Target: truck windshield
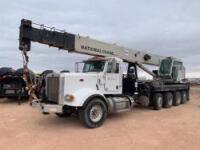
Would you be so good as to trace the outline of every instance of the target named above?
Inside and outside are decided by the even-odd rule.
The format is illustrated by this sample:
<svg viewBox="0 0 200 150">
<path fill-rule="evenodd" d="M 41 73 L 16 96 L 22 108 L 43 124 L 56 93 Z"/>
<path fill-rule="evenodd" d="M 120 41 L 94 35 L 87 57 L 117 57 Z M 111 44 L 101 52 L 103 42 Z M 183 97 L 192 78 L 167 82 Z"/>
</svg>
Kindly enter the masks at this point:
<svg viewBox="0 0 200 150">
<path fill-rule="evenodd" d="M 86 72 L 102 72 L 104 70 L 105 62 L 106 61 L 86 61 L 84 64 L 83 70 L 84 74 Z"/>
<path fill-rule="evenodd" d="M 164 58 L 161 62 L 160 66 L 160 70 L 159 71 L 161 75 L 169 75 L 170 73 L 172 62 L 173 61 L 169 58 L 165 59 Z"/>
</svg>

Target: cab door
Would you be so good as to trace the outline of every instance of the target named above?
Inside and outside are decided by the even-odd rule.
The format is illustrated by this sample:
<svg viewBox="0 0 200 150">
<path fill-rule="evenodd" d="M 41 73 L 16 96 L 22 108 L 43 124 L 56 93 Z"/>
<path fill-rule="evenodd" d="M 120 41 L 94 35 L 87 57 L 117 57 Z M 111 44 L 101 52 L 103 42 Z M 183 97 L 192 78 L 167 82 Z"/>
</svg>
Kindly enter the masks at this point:
<svg viewBox="0 0 200 150">
<path fill-rule="evenodd" d="M 105 91 L 108 92 L 112 93 L 121 94 L 122 88 L 122 79 L 121 75 L 120 71 L 121 73 L 121 68 L 119 62 L 118 63 L 115 59 L 111 59 L 113 60 L 108 61 L 107 66 L 105 80 Z"/>
</svg>

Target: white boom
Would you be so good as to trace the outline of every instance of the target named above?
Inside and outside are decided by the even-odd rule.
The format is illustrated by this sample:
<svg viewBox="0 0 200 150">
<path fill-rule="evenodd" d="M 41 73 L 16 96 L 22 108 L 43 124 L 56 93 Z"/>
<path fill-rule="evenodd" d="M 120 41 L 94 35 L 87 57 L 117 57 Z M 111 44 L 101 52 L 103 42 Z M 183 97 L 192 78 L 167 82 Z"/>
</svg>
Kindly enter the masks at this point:
<svg viewBox="0 0 200 150">
<path fill-rule="evenodd" d="M 104 56 L 114 56 L 119 58 L 125 61 L 126 62 L 136 63 L 143 64 L 155 65 L 157 66 L 159 65 L 161 60 L 165 58 L 165 57 L 153 54 L 147 53 L 140 51 L 119 46 L 115 44 L 110 44 L 103 42 L 101 42 L 97 40 L 91 39 L 87 37 L 83 37 L 78 35 L 75 35 L 75 50 L 72 52 L 82 53 L 90 55 Z"/>
<path fill-rule="evenodd" d="M 104 57 L 109 56 L 114 56 L 119 58 L 126 62 L 154 65 L 158 66 L 161 60 L 162 59 L 167 57 L 165 57 L 140 51 L 119 46 L 115 44 L 110 44 L 96 40 L 81 36 L 64 32 L 60 30 L 57 30 L 54 28 L 47 27 L 43 25 L 37 26 L 39 25 L 31 22 L 32 21 L 27 20 L 23 20 L 21 21 L 20 32 L 20 49 L 24 51 L 24 50 L 29 51 L 30 49 L 30 45 L 31 41 L 33 41 L 37 42 L 62 49 L 67 50 L 70 52 L 81 53 L 94 56 L 100 56 Z M 35 25 L 38 27 L 33 27 L 33 25 Z"/>
</svg>

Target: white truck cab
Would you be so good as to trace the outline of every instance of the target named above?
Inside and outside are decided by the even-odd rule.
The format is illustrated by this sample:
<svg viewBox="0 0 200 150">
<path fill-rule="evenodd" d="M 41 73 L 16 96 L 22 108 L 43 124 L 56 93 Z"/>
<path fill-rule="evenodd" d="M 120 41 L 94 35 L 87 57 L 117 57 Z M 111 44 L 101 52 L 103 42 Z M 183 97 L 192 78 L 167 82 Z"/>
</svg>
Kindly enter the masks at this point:
<svg viewBox="0 0 200 150">
<path fill-rule="evenodd" d="M 98 121 L 89 125 L 86 122 L 85 124 L 90 127 L 95 127 L 101 124 L 101 117 L 106 117 L 102 114 L 106 114 L 110 112 L 117 112 L 121 111 L 130 110 L 131 105 L 129 101 L 133 102 L 133 98 L 126 96 L 122 98 L 122 85 L 123 80 L 122 65 L 123 61 L 121 59 L 114 57 L 95 57 L 82 62 L 84 63 L 83 67 L 82 72 L 70 73 L 65 73 L 57 74 L 53 73 L 48 75 L 46 79 L 46 100 L 34 100 L 31 106 L 39 108 L 42 112 L 47 113 L 53 112 L 59 114 L 57 115 L 62 115 L 68 112 L 68 114 L 75 110 L 85 110 L 85 108 L 90 102 L 95 100 L 99 101 L 97 107 L 95 104 L 95 108 L 91 107 L 96 113 L 95 115 L 98 116 L 96 110 L 102 115 Z M 88 115 L 92 117 L 92 114 Z"/>
<path fill-rule="evenodd" d="M 59 87 L 60 91 L 59 100 L 58 98 L 59 104 L 73 106 L 78 107 L 83 105 L 87 98 L 93 95 L 97 94 L 102 96 L 102 97 L 106 94 L 122 94 L 122 71 L 120 65 L 121 67 L 122 60 L 118 58 L 114 58 L 108 57 L 110 58 L 95 58 L 84 61 L 84 64 L 83 69 L 81 73 L 64 73 L 59 75 L 60 81 Z M 47 89 L 50 85 L 51 86 L 49 82 L 47 80 Z M 47 77 L 50 78 L 54 76 L 54 74 L 52 74 Z"/>
</svg>

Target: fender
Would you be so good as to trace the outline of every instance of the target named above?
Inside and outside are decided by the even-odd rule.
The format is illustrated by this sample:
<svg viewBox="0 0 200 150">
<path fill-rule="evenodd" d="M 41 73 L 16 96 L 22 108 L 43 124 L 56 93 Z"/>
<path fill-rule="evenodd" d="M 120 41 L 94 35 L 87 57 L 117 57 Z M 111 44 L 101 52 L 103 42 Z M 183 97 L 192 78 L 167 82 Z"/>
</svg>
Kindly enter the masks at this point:
<svg viewBox="0 0 200 150">
<path fill-rule="evenodd" d="M 80 89 L 72 93 L 72 95 L 76 98 L 72 101 L 65 101 L 64 104 L 66 105 L 78 107 L 81 107 L 89 100 L 94 96 L 98 96 L 103 98 L 106 102 L 106 99 L 104 95 L 100 92 L 96 90 L 88 88 L 83 88 L 81 89 Z"/>
</svg>

